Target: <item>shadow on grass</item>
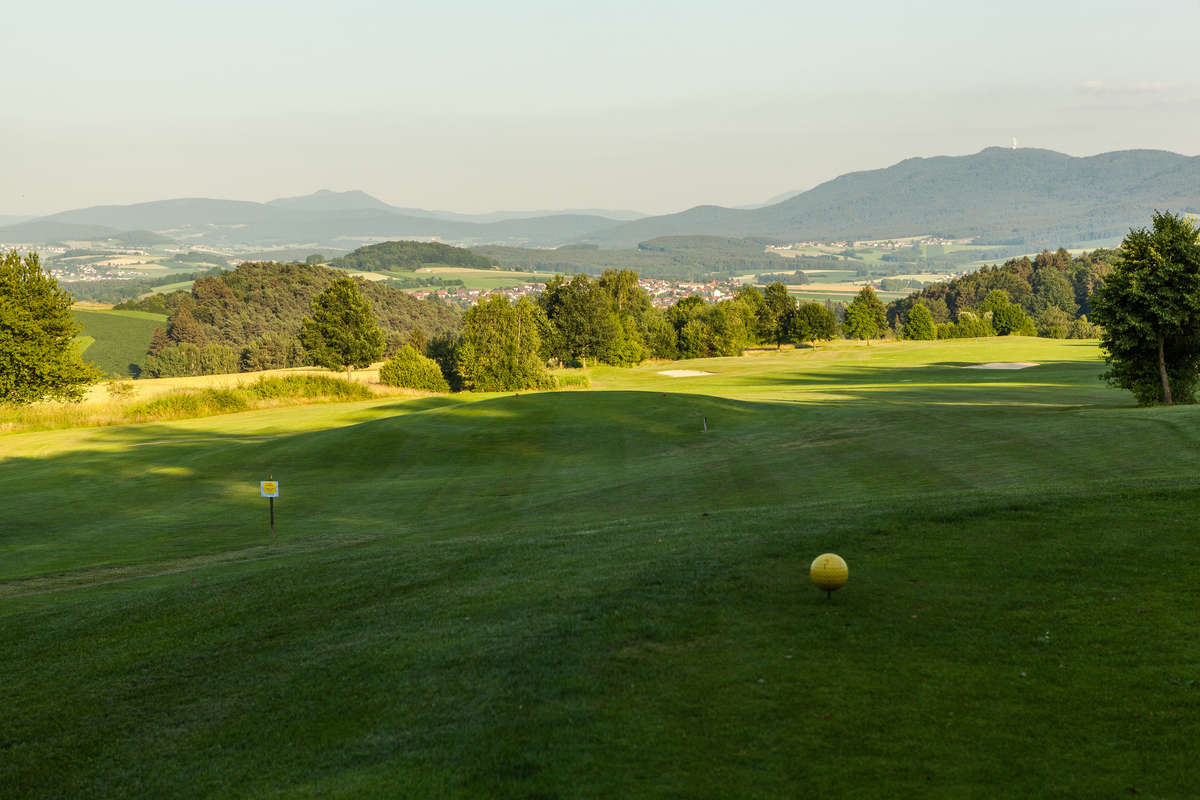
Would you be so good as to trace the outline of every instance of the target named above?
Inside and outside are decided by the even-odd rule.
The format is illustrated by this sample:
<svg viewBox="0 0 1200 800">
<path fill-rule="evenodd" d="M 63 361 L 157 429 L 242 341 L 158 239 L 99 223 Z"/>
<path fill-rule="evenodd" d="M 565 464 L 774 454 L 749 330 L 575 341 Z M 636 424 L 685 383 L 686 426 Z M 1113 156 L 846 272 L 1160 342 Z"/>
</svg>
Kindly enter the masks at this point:
<svg viewBox="0 0 1200 800">
<path fill-rule="evenodd" d="M 741 387 L 776 387 L 798 390 L 796 402 L 816 402 L 822 405 L 851 405 L 863 407 L 873 404 L 927 406 L 964 405 L 1010 406 L 1016 408 L 1135 408 L 1129 394 L 1109 387 L 1099 381 L 1100 366 L 1070 361 L 1053 361 L 1017 370 L 965 369 L 977 362 L 941 362 L 929 365 L 894 367 L 871 365 L 833 365 L 809 372 L 778 373 L 732 378 Z M 819 393 L 815 401 L 805 401 L 804 392 Z M 821 390 L 832 392 L 835 397 L 819 396 Z"/>
</svg>

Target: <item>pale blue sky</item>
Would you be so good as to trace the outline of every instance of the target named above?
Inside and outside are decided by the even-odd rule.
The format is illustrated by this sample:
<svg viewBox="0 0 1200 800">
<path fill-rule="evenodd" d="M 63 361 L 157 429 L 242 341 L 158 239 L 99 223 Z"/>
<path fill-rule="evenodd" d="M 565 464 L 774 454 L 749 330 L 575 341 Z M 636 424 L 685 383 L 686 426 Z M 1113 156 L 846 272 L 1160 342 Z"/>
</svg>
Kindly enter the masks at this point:
<svg viewBox="0 0 1200 800">
<path fill-rule="evenodd" d="M 48 2 L 5 9 L 5 68 L 0 75 L 0 213 L 44 213 L 76 206 L 196 195 L 256 200 L 326 189 L 360 188 L 396 205 L 468 211 L 522 208 L 609 207 L 668 213 L 700 203 L 745 204 L 818 183 L 847 171 L 887 166 L 906 157 L 969 153 L 1011 141 L 1079 155 L 1138 147 L 1200 153 L 1200 69 L 1193 60 L 1200 37 L 1200 2 L 1007 2 L 974 9 L 961 2 L 855 3 L 739 2 L 607 2 L 581 7 L 545 2 L 336 3 L 294 2 Z"/>
</svg>

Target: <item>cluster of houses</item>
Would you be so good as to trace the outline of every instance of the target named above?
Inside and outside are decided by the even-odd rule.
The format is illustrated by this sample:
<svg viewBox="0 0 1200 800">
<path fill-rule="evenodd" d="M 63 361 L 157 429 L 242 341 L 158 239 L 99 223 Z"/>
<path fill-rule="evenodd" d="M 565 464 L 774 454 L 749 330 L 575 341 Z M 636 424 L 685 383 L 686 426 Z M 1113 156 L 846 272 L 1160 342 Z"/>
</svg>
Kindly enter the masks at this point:
<svg viewBox="0 0 1200 800">
<path fill-rule="evenodd" d="M 696 295 L 711 303 L 731 298 L 740 284 L 735 280 L 702 282 L 683 282 L 644 278 L 639 280 L 639 286 L 648 293 L 654 306 L 658 308 L 670 307 L 685 297 Z M 410 294 L 419 299 L 437 298 L 458 305 L 471 306 L 493 295 L 501 295 L 512 301 L 539 293 L 545 288 L 545 283 L 539 282 L 495 289 L 470 289 L 463 287 L 447 287 L 409 290 Z"/>
<path fill-rule="evenodd" d="M 916 240 L 911 239 L 897 240 L 893 239 L 883 240 L 860 240 L 856 241 L 842 240 L 825 242 L 811 241 L 797 242 L 789 244 L 767 246 L 767 251 L 779 253 L 810 248 L 843 249 L 886 249 L 895 250 L 919 244 L 925 246 L 953 244 L 956 240 L 941 237 L 931 236 Z"/>
</svg>

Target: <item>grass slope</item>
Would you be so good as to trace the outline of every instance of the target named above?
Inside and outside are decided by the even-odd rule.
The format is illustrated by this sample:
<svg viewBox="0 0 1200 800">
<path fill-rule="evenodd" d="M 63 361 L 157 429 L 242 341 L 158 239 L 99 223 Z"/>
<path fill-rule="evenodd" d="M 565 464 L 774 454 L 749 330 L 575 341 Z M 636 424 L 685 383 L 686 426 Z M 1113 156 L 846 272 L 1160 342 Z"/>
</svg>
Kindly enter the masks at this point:
<svg viewBox="0 0 1200 800">
<path fill-rule="evenodd" d="M 983 797 L 1188 796 L 1196 791 L 1198 589 L 1194 479 L 1200 460 L 1200 408 L 1140 409 L 1100 383 L 1094 344 L 1012 339 L 834 347 L 694 362 L 711 377 L 670 379 L 655 367 L 592 370 L 593 392 L 373 401 L 261 411 L 175 423 L 4 436 L 0 489 L 11 501 L 0 512 L 0 683 L 8 688 L 0 751 L 0 795 L 15 796 L 785 797 Z M 808 562 L 829 549 L 848 558 L 851 583 L 829 601 L 807 583 Z M 278 539 L 270 540 L 255 483 L 270 473 L 281 481 Z M 1042 361 L 1024 372 L 962 370 L 963 363 Z"/>
<path fill-rule="evenodd" d="M 85 357 L 106 372 L 126 376 L 131 375 L 130 366 L 142 362 L 155 327 L 165 326 L 166 316 L 136 311 L 91 310 L 73 309 L 72 313 L 82 326 L 81 335 L 94 338 L 94 342 L 86 348 Z"/>
</svg>

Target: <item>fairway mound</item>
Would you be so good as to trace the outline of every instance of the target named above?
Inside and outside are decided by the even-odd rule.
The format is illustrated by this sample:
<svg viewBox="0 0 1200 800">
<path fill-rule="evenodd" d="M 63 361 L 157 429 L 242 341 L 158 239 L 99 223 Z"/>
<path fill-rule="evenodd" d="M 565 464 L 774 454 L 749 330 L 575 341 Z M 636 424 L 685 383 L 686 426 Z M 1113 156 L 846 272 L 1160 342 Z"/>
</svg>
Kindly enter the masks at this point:
<svg viewBox="0 0 1200 800">
<path fill-rule="evenodd" d="M 1012 370 L 1022 369 L 1040 365 L 1036 362 L 990 362 L 966 366 L 965 368 L 972 369 L 989 369 Z"/>
<path fill-rule="evenodd" d="M 656 374 L 672 377 L 694 377 L 712 375 L 713 373 L 705 371 L 681 369 L 660 371 Z"/>
</svg>

